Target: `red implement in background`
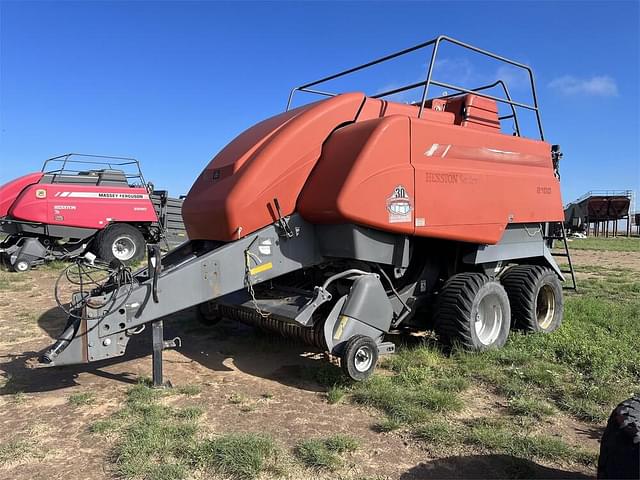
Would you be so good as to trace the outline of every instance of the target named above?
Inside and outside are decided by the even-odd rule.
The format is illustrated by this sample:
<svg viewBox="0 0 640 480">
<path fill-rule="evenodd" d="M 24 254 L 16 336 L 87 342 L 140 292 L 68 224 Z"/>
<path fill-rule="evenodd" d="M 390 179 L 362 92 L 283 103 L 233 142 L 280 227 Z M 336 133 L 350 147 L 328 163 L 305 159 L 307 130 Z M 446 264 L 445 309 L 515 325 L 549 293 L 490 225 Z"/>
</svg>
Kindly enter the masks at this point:
<svg viewBox="0 0 640 480">
<path fill-rule="evenodd" d="M 8 235 L 0 245 L 0 251 L 14 270 L 21 271 L 47 260 L 72 258 L 89 249 L 104 260 L 134 261 L 143 258 L 145 253 L 145 242 L 156 242 L 163 238 L 170 238 L 173 244 L 186 240 L 180 214 L 181 200 L 168 198 L 165 191 L 153 192 L 153 186 L 146 183 L 136 160 L 125 158 L 69 154 L 46 161 L 41 172 L 24 175 L 0 187 L 0 231 Z"/>
</svg>

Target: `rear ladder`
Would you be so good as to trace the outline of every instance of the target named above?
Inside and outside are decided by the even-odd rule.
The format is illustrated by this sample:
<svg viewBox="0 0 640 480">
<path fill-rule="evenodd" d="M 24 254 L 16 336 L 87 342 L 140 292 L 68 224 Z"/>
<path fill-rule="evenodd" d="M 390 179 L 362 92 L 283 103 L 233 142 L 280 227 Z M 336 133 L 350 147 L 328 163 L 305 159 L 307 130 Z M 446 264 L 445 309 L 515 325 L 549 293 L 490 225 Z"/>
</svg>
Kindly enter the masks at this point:
<svg viewBox="0 0 640 480">
<path fill-rule="evenodd" d="M 547 230 L 547 234 L 543 239 L 551 241 L 551 254 L 556 257 L 562 257 L 567 259 L 568 265 L 568 269 L 561 270 L 562 273 L 571 274 L 571 284 L 562 286 L 565 289 L 577 291 L 577 286 L 575 274 L 569 250 L 564 222 L 560 222 L 556 222 L 560 224 L 560 235 L 550 234 L 549 227 Z M 563 242 L 564 252 L 553 252 L 553 241 L 560 240 Z"/>
</svg>

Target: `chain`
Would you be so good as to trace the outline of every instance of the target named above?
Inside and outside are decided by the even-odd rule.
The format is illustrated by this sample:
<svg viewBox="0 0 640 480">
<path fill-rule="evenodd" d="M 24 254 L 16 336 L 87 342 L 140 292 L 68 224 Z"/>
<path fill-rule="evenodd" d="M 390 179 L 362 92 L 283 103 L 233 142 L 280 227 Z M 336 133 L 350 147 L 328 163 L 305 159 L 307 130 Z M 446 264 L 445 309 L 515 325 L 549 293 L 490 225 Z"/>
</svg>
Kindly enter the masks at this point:
<svg viewBox="0 0 640 480">
<path fill-rule="evenodd" d="M 250 266 L 250 259 L 253 255 L 254 258 L 256 254 L 252 254 L 249 250 L 245 250 L 245 279 L 247 286 L 247 290 L 251 297 L 251 300 L 255 311 L 263 318 L 268 318 L 271 314 L 262 310 L 258 305 L 257 302 L 251 279 Z"/>
</svg>

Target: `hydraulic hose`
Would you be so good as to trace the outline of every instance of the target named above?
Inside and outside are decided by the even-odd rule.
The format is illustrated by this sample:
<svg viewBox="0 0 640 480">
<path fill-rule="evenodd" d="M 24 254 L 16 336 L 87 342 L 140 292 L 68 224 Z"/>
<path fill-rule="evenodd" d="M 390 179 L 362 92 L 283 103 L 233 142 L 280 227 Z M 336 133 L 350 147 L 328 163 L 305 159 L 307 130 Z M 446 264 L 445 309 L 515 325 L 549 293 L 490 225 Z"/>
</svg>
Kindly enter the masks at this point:
<svg viewBox="0 0 640 480">
<path fill-rule="evenodd" d="M 55 358 L 63 351 L 64 351 L 71 342 L 75 336 L 81 320 L 81 317 L 70 317 L 67 326 L 63 332 L 56 341 L 41 357 L 39 362 L 47 364 L 52 363 Z"/>
</svg>

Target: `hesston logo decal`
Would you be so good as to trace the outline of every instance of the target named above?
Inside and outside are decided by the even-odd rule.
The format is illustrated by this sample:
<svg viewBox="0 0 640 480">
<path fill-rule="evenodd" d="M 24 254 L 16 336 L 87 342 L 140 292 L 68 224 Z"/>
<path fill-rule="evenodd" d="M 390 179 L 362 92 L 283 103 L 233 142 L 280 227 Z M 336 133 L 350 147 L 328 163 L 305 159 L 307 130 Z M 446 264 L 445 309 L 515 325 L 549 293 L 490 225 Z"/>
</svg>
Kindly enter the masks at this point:
<svg viewBox="0 0 640 480">
<path fill-rule="evenodd" d="M 465 184 L 477 184 L 479 180 L 478 176 L 470 174 L 456 173 L 448 173 L 446 172 L 442 173 L 426 172 L 426 183 L 437 183 L 456 184 L 460 183 Z"/>
</svg>

